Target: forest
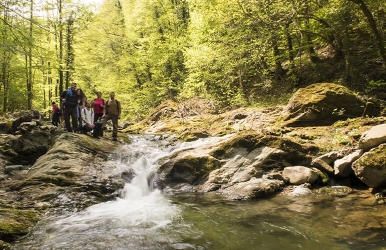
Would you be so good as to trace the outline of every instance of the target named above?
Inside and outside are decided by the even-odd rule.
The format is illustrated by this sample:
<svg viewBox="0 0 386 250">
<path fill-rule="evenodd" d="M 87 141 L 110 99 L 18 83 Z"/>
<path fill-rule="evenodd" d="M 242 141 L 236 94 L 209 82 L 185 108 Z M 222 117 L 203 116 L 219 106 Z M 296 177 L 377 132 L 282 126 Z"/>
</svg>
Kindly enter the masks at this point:
<svg viewBox="0 0 386 250">
<path fill-rule="evenodd" d="M 196 96 L 213 100 L 223 107 L 275 105 L 287 100 L 296 89 L 318 82 L 332 82 L 344 85 L 360 94 L 386 99 L 386 1 L 382 0 L 174 0 L 105 0 L 99 5 L 83 3 L 77 0 L 2 0 L 0 4 L 0 95 L 1 112 L 35 109 L 46 111 L 51 110 L 51 101 L 60 102 L 60 95 L 73 81 L 84 91 L 89 99 L 93 99 L 97 90 L 101 90 L 105 99 L 110 91 L 115 91 L 117 97 L 122 103 L 124 119 L 140 120 L 162 102 L 169 99 L 180 101 Z"/>
</svg>

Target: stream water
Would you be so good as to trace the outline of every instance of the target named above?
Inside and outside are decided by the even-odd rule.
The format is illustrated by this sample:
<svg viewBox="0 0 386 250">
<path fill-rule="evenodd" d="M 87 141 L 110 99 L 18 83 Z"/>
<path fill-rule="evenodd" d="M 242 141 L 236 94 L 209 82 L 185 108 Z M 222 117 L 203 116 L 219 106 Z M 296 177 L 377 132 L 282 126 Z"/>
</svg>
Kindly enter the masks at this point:
<svg viewBox="0 0 386 250">
<path fill-rule="evenodd" d="M 214 138 L 176 145 L 164 145 L 156 140 L 143 137 L 133 137 L 133 143 L 123 146 L 120 150 L 120 157 L 113 162 L 116 167 L 114 171 L 122 172 L 130 168 L 137 174 L 132 181 L 126 184 L 121 198 L 89 207 L 83 211 L 52 216 L 43 220 L 33 229 L 31 234 L 13 246 L 13 249 L 138 249 L 214 249 L 218 250 L 237 249 L 337 249 L 386 249 L 385 206 L 371 204 L 367 196 L 347 196 L 342 198 L 326 196 L 310 195 L 302 197 L 292 197 L 278 196 L 273 198 L 246 202 L 225 200 L 214 194 L 200 195 L 196 194 L 167 196 L 152 188 L 150 178 L 158 168 L 160 159 L 180 150 L 201 146 Z"/>
</svg>

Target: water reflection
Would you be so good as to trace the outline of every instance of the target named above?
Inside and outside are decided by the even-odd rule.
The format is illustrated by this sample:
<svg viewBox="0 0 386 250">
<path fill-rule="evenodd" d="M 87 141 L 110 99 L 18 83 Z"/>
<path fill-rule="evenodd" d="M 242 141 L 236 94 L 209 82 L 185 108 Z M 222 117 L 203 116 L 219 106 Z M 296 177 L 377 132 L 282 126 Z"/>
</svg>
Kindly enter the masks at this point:
<svg viewBox="0 0 386 250">
<path fill-rule="evenodd" d="M 348 200 L 343 200 L 326 196 L 314 196 L 303 197 L 276 197 L 271 199 L 247 202 L 231 202 L 213 201 L 211 197 L 178 197 L 179 204 L 182 209 L 182 217 L 193 224 L 195 228 L 205 233 L 203 237 L 199 239 L 197 245 L 204 245 L 203 240 L 212 245 L 209 249 L 337 249 L 386 249 L 385 211 L 381 208 L 364 204 L 353 204 Z M 336 203 L 339 209 L 336 213 Z"/>
</svg>

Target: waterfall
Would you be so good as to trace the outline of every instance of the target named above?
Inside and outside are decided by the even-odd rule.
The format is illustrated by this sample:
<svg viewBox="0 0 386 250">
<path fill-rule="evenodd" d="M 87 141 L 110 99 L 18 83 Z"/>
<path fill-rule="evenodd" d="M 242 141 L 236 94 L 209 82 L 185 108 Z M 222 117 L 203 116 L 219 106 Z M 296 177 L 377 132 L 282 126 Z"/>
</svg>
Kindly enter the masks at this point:
<svg viewBox="0 0 386 250">
<path fill-rule="evenodd" d="M 113 173 L 118 174 L 130 170 L 134 175 L 131 181 L 125 184 L 120 197 L 115 200 L 91 206 L 83 211 L 46 219 L 35 228 L 33 234 L 29 237 L 31 241 L 27 243 L 29 249 L 157 249 L 161 246 L 171 244 L 179 241 L 179 236 L 171 233 L 177 227 L 189 227 L 180 222 L 180 209 L 161 194 L 160 190 L 152 189 L 152 182 L 159 165 L 159 160 L 178 151 L 191 147 L 201 146 L 206 141 L 200 140 L 192 143 L 172 144 L 163 140 L 151 139 L 139 136 L 132 138 L 132 143 L 124 145 L 117 150 L 119 156 L 105 163 L 114 166 Z"/>
</svg>

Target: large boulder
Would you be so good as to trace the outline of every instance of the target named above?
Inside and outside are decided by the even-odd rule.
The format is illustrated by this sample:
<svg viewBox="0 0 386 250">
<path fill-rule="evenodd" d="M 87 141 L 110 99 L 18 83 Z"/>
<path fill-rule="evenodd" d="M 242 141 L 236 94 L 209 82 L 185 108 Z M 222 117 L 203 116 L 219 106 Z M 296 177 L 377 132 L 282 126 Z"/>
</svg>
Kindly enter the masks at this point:
<svg viewBox="0 0 386 250">
<path fill-rule="evenodd" d="M 370 187 L 375 188 L 386 187 L 386 144 L 382 144 L 377 147 L 372 149 L 368 152 L 364 153 L 361 157 L 352 164 L 352 168 L 356 176 L 364 183 Z"/>
<path fill-rule="evenodd" d="M 18 147 L 25 153 L 30 152 L 29 157 L 35 160 L 31 168 L 20 165 L 11 165 L 3 167 L 1 172 L 2 178 L 1 183 L 4 192 L 0 192 L 0 238 L 4 241 L 11 242 L 28 233 L 29 227 L 33 226 L 41 215 L 53 209 L 63 208 L 75 211 L 100 202 L 113 199 L 119 195 L 119 189 L 123 188 L 124 184 L 123 178 L 120 173 L 113 172 L 113 168 L 103 165 L 118 144 L 101 138 L 97 140 L 89 136 L 72 133 L 65 133 L 53 135 L 33 130 L 22 135 L 15 136 L 13 135 L 3 136 L 5 143 L 0 143 L 0 147 L 15 145 L 14 151 L 17 156 Z M 36 159 L 40 151 L 36 151 L 40 142 L 44 148 L 45 154 Z M 34 136 L 36 131 L 40 136 Z M 33 144 L 33 137 L 37 144 Z"/>
<path fill-rule="evenodd" d="M 210 192 L 218 192 L 224 194 L 231 199 L 249 199 L 268 196 L 280 191 L 284 185 L 284 179 L 279 175 L 274 175 L 270 173 L 278 173 L 286 167 L 296 163 L 309 161 L 305 154 L 307 151 L 297 144 L 289 140 L 278 137 L 252 133 L 240 133 L 220 142 L 202 147 L 198 150 L 193 149 L 180 152 L 176 154 L 160 167 L 156 183 L 159 188 L 167 191 Z M 268 180 L 267 176 L 273 177 Z"/>
<path fill-rule="evenodd" d="M 30 122 L 32 121 L 34 117 L 33 115 L 33 111 L 29 110 L 31 111 L 19 111 L 11 113 L 9 112 L 5 113 L 1 113 L 0 118 L 0 133 L 13 133 L 17 131 L 18 126 L 24 122 Z"/>
<path fill-rule="evenodd" d="M 31 123 L 25 122 L 18 126 L 23 128 L 24 134 L 20 135 L 0 134 L 0 162 L 6 165 L 13 164 L 30 165 L 34 164 L 37 159 L 41 156 L 45 154 L 54 143 L 56 137 L 64 132 L 56 130 L 56 127 L 52 126 L 52 129 L 30 129 Z"/>
<path fill-rule="evenodd" d="M 220 185 L 231 185 L 242 182 L 245 182 L 249 180 L 253 177 L 260 177 L 267 172 L 271 170 L 276 166 L 284 167 L 290 165 L 285 159 L 288 153 L 280 149 L 273 148 L 264 146 L 266 147 L 260 147 L 253 150 L 251 152 L 239 150 L 239 154 L 232 158 L 227 161 L 222 167 L 211 172 L 208 179 L 208 182 L 213 183 Z"/>
<path fill-rule="evenodd" d="M 346 120 L 347 118 L 351 118 L 365 116 L 378 116 L 380 112 L 379 105 L 373 102 L 362 100 L 354 93 L 344 86 L 332 83 L 316 83 L 304 88 L 299 89 L 292 97 L 283 111 L 283 120 L 287 126 L 302 126 L 325 125 L 330 125 L 339 120 Z"/>
<path fill-rule="evenodd" d="M 163 189 L 168 188 L 177 189 L 187 185 L 195 185 L 202 184 L 204 180 L 208 177 L 209 173 L 215 169 L 219 168 L 222 164 L 220 160 L 210 155 L 210 152 L 218 147 L 223 142 L 229 140 L 226 138 L 222 138 L 217 141 L 204 145 L 198 149 L 192 148 L 180 151 L 171 156 L 168 161 L 161 165 L 159 169 L 155 184 L 158 188 Z"/>
<path fill-rule="evenodd" d="M 386 143 L 386 124 L 382 124 L 373 127 L 362 135 L 359 141 L 359 148 L 364 150 L 368 150 L 379 145 L 383 143 Z"/>
<path fill-rule="evenodd" d="M 49 206 L 54 206 L 62 199 L 59 195 L 65 196 L 68 201 L 75 207 L 83 207 L 103 201 L 111 199 L 119 195 L 115 192 L 124 186 L 124 182 L 122 178 L 110 178 L 115 175 L 109 168 L 104 168 L 100 163 L 106 161 L 114 146 L 111 142 L 107 141 L 96 140 L 90 136 L 71 133 L 64 133 L 57 138 L 54 144 L 47 153 L 40 157 L 29 170 L 25 179 L 12 185 L 11 189 L 16 190 L 26 199 L 36 202 L 49 202 Z M 92 173 L 99 173 L 97 175 Z"/>
</svg>

